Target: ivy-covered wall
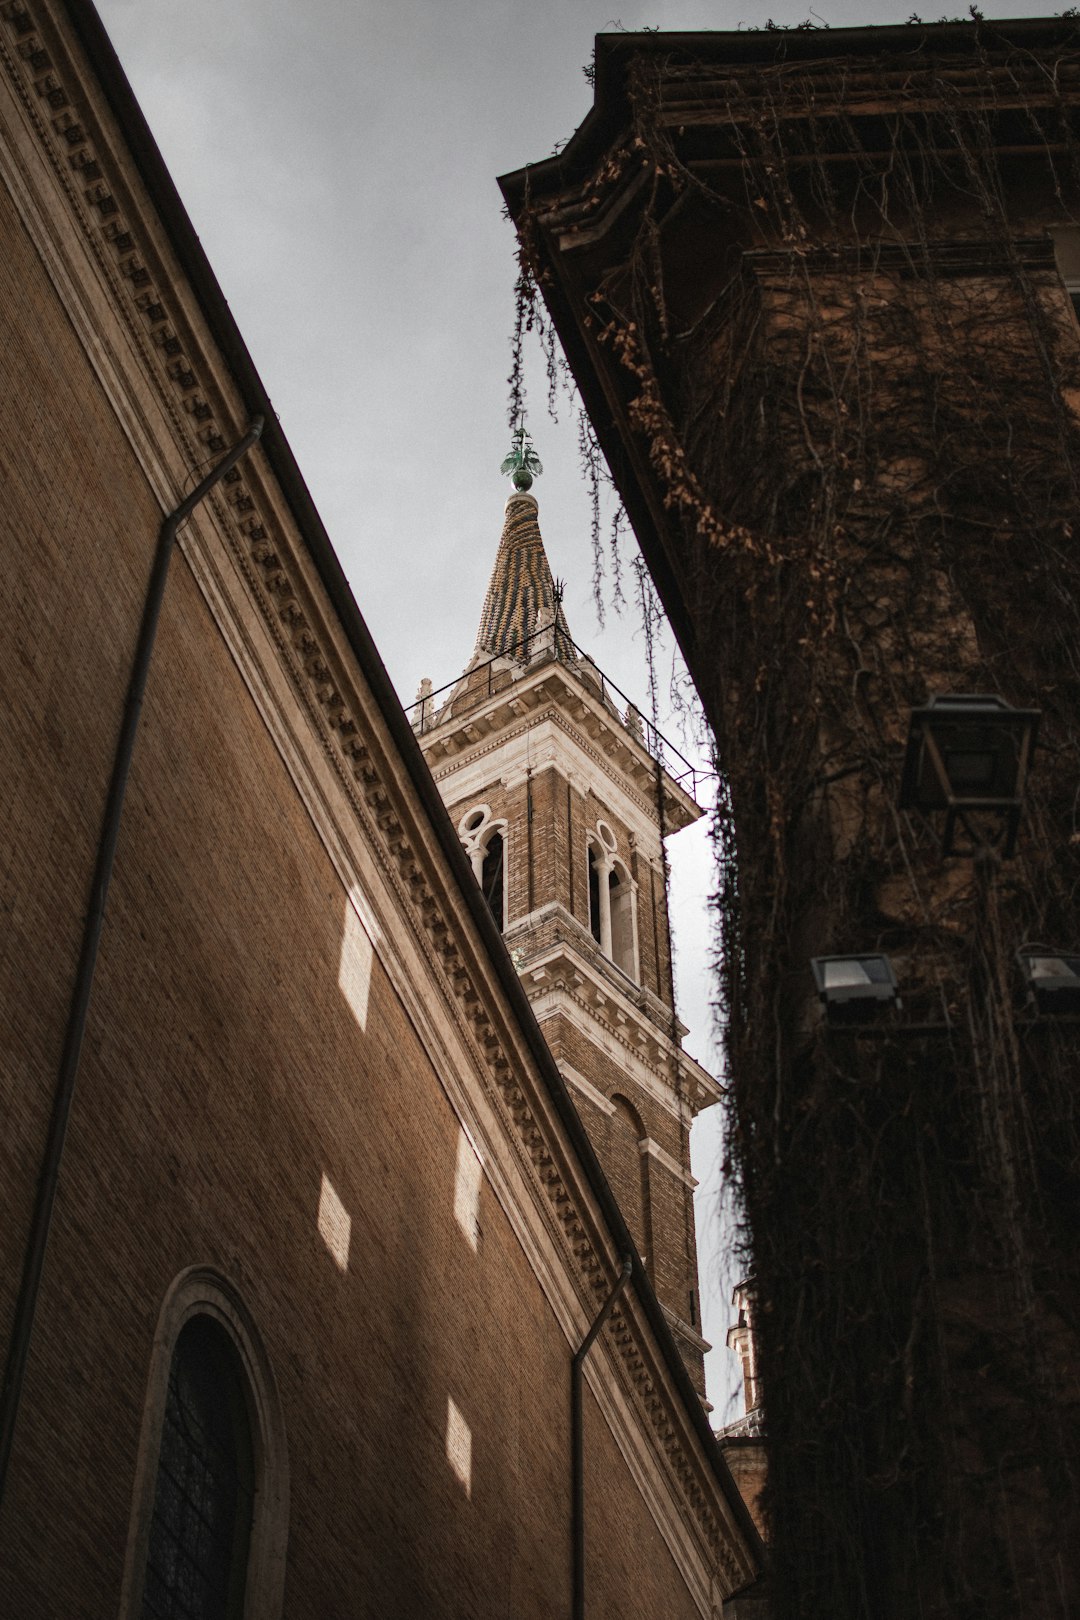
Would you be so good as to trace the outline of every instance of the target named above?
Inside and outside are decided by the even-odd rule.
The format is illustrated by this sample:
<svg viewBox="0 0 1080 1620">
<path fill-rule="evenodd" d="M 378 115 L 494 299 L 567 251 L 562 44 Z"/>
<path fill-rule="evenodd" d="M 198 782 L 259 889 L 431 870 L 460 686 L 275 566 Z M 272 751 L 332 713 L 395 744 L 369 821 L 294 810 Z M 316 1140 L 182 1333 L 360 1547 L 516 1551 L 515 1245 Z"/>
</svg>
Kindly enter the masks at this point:
<svg viewBox="0 0 1080 1620">
<path fill-rule="evenodd" d="M 560 158 L 503 181 L 522 242 L 524 319 L 554 321 L 675 626 L 714 732 L 721 778 L 718 998 L 728 1018 L 731 1172 L 742 1194 L 748 1263 L 756 1278 L 776 1616 L 1060 1617 L 1080 1609 L 1078 1398 L 1080 1394 L 1078 1028 L 1031 1016 L 1013 958 L 1022 942 L 1080 946 L 1080 565 L 1075 537 L 1080 473 L 1080 331 L 1059 269 L 1080 225 L 1080 32 L 1069 18 L 1050 23 L 759 35 L 610 36 L 597 41 L 597 114 Z M 990 820 L 972 828 L 966 855 L 944 856 L 939 821 L 897 807 L 910 709 L 946 692 L 987 692 L 1043 714 L 1017 854 L 1007 859 Z M 820 1018 L 808 964 L 811 955 L 877 950 L 893 958 L 905 1003 L 889 1032 L 835 1033 Z"/>
</svg>

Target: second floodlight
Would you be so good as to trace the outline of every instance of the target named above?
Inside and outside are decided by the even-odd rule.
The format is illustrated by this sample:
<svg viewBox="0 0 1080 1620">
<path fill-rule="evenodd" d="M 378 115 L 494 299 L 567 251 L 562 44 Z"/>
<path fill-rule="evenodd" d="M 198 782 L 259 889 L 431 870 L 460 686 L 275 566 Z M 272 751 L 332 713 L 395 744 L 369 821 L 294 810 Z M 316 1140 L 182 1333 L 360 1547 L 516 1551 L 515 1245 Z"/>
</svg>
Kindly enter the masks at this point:
<svg viewBox="0 0 1080 1620">
<path fill-rule="evenodd" d="M 882 954 L 864 954 L 813 958 L 811 964 L 819 997 L 825 1007 L 827 1016 L 834 1022 L 850 1022 L 872 1017 L 877 1010 L 885 1006 L 900 1006 L 896 976 L 889 958 Z"/>
<path fill-rule="evenodd" d="M 1026 984 L 1039 1012 L 1054 1014 L 1080 1014 L 1080 955 L 1055 952 L 1052 948 L 1038 945 L 1025 945 L 1018 950 L 1017 959 Z"/>
</svg>

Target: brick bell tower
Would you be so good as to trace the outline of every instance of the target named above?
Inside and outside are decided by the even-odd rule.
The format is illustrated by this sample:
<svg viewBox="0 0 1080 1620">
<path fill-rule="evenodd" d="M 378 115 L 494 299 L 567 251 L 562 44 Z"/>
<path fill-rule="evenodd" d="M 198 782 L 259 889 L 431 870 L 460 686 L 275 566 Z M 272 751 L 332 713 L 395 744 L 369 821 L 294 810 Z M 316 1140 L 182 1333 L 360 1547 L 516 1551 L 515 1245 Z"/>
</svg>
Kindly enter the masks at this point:
<svg viewBox="0 0 1080 1620">
<path fill-rule="evenodd" d="M 608 682 L 572 641 L 541 539 L 537 500 L 528 491 L 539 464 L 522 431 L 504 468 L 515 476 L 471 662 L 439 708 L 424 681 L 413 713 L 419 740 L 562 1074 L 567 1081 L 698 1391 L 704 1396 L 703 1352 L 709 1347 L 701 1336 L 689 1137 L 693 1116 L 722 1095 L 717 1082 L 680 1048 L 685 1031 L 674 1011 L 662 839 L 699 819 L 702 810 L 654 757 L 651 732 L 634 706 L 617 706 Z"/>
</svg>

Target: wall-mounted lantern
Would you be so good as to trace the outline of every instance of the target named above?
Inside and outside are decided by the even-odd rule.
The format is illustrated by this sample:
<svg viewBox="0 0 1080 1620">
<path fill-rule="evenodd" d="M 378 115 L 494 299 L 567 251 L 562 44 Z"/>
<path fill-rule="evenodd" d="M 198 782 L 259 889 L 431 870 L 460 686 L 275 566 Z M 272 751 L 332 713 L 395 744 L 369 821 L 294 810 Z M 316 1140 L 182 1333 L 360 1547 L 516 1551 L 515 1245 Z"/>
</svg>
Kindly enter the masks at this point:
<svg viewBox="0 0 1080 1620">
<path fill-rule="evenodd" d="M 1003 857 L 1013 856 L 1028 769 L 1036 741 L 1040 711 L 1015 709 L 997 695 L 958 694 L 932 697 L 927 706 L 913 711 L 900 788 L 900 808 L 945 812 L 943 854 L 973 853 L 989 842 L 968 818 L 973 814 L 989 813 L 999 825 L 998 846 Z M 954 842 L 958 823 L 972 842 L 969 850 L 959 850 Z"/>
<path fill-rule="evenodd" d="M 828 1020 L 838 1022 L 856 1022 L 870 1018 L 884 1005 L 901 1006 L 896 977 L 889 957 L 879 954 L 861 954 L 812 958 L 811 964 L 820 1000 L 824 1004 Z"/>
<path fill-rule="evenodd" d="M 1080 1013 L 1080 955 L 1055 952 L 1053 948 L 1040 945 L 1023 945 L 1017 952 L 1017 960 L 1030 996 L 1041 1013 L 1073 1015 Z"/>
</svg>

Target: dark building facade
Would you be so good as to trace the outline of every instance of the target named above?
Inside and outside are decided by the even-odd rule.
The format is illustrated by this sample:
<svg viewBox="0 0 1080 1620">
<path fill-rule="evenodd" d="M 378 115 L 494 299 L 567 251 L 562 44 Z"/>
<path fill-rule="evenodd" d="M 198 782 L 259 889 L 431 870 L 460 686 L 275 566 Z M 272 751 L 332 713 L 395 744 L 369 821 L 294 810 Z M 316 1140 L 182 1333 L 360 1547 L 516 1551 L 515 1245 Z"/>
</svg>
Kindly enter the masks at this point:
<svg viewBox="0 0 1080 1620">
<path fill-rule="evenodd" d="M 610 35 L 597 40 L 595 106 L 562 154 L 502 180 L 527 269 L 557 328 L 714 730 L 725 784 L 722 995 L 728 1016 L 734 1162 L 750 1226 L 758 1383 L 769 1452 L 768 1515 L 780 1616 L 1065 1616 L 1080 1606 L 1078 1166 L 1076 1034 L 1067 1000 L 1031 996 L 1017 952 L 1055 957 L 1080 945 L 1078 431 L 1080 335 L 1073 306 L 1080 207 L 1080 35 L 1069 17 L 1044 22 L 702 35 Z M 942 732 L 942 769 L 973 804 L 944 836 L 944 800 L 903 768 L 911 713 L 957 693 L 1042 713 L 1014 850 L 1007 817 L 987 808 L 1004 730 Z M 850 951 L 889 956 L 903 1002 L 860 1024 L 821 1011 L 809 962 Z"/>
</svg>

